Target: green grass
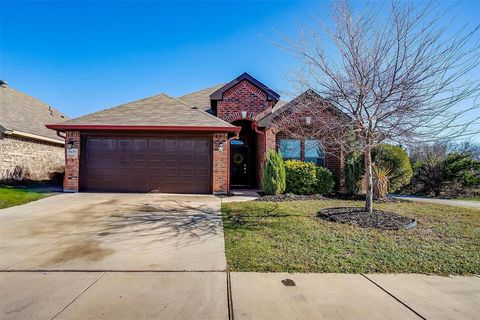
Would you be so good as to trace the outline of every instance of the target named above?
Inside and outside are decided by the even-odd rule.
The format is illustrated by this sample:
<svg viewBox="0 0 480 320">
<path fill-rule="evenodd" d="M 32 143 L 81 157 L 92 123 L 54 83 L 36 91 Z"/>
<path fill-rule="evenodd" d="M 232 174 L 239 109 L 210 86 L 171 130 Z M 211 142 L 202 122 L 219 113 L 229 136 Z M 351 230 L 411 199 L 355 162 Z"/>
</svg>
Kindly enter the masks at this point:
<svg viewBox="0 0 480 320">
<path fill-rule="evenodd" d="M 258 202 L 231 203 L 222 205 L 226 244 L 227 262 L 231 271 L 292 272 L 386 273 L 463 274 L 480 274 L 480 210 L 428 204 L 420 204 L 405 202 L 397 203 L 377 204 L 375 208 L 398 213 L 416 219 L 418 223 L 417 228 L 411 230 L 385 231 L 370 229 L 362 229 L 354 226 L 324 221 L 316 218 L 316 214 L 321 208 L 345 206 L 360 206 L 364 203 L 357 201 L 321 200 L 276 203 Z"/>
<path fill-rule="evenodd" d="M 48 195 L 40 193 L 26 190 L 22 189 L 18 189 L 11 187 L 0 187 L 0 209 L 14 206 L 23 204 L 43 198 Z"/>
</svg>

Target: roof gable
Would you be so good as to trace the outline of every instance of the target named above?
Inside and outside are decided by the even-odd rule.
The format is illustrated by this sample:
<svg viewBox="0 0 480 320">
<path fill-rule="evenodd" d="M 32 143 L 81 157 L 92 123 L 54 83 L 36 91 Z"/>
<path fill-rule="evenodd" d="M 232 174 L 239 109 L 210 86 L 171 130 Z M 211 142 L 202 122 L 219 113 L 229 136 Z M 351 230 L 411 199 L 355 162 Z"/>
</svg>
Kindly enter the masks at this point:
<svg viewBox="0 0 480 320">
<path fill-rule="evenodd" d="M 259 127 L 270 127 L 274 121 L 278 116 L 287 114 L 291 114 L 297 106 L 307 101 L 309 103 L 313 101 L 321 103 L 327 103 L 318 93 L 311 89 L 304 92 L 289 102 L 284 104 L 279 107 L 274 109 L 272 113 L 259 121 Z M 340 117 L 345 118 L 349 118 L 345 113 L 330 104 L 326 105 L 330 111 Z"/>
<path fill-rule="evenodd" d="M 259 81 L 252 77 L 252 76 L 245 72 L 241 75 L 223 86 L 214 92 L 210 95 L 210 99 L 214 101 L 223 100 L 223 94 L 230 89 L 239 83 L 245 80 L 248 81 L 257 87 L 267 95 L 267 100 L 271 101 L 272 100 L 279 100 L 280 95 Z"/>
</svg>

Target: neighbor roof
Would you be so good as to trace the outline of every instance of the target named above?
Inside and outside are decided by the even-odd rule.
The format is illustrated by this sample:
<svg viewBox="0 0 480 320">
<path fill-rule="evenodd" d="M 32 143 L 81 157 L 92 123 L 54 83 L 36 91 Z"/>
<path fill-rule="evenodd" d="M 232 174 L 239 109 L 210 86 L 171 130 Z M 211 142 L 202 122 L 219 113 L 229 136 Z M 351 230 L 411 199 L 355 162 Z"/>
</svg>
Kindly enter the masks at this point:
<svg viewBox="0 0 480 320">
<path fill-rule="evenodd" d="M 173 129 L 192 128 L 206 129 L 210 128 L 227 129 L 224 131 L 236 131 L 236 127 L 206 112 L 195 107 L 190 106 L 179 100 L 162 93 L 151 97 L 131 102 L 115 107 L 90 114 L 58 124 L 47 126 L 53 129 L 62 130 L 75 128 L 80 129 L 107 129 L 110 127 L 113 129 L 129 128 L 133 130 L 140 129 L 146 130 L 164 127 Z"/>
<path fill-rule="evenodd" d="M 0 131 L 9 134 L 24 135 L 35 139 L 63 143 L 63 139 L 57 136 L 56 132 L 45 127 L 45 124 L 61 121 L 69 118 L 65 115 L 47 104 L 19 91 L 7 86 L 0 86 Z"/>
</svg>

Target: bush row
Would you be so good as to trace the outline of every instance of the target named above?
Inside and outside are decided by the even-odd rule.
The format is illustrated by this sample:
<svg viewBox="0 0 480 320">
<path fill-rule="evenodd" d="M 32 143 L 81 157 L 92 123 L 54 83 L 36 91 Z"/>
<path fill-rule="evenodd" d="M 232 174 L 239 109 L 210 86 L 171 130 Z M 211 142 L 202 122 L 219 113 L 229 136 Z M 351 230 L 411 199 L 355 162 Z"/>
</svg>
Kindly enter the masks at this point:
<svg viewBox="0 0 480 320">
<path fill-rule="evenodd" d="M 270 151 L 268 155 L 264 170 L 263 185 L 265 194 L 280 194 L 286 192 L 300 195 L 321 194 L 323 195 L 331 192 L 334 185 L 334 180 L 331 172 L 327 168 L 319 167 L 312 163 L 290 160 L 284 162 L 279 152 Z"/>
</svg>

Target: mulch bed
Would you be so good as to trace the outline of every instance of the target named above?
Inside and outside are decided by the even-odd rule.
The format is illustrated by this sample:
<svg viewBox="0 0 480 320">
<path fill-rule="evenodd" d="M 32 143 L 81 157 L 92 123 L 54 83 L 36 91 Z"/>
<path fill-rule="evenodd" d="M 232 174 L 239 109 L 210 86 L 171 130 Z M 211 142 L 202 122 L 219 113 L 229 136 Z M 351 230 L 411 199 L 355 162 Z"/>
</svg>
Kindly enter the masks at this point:
<svg viewBox="0 0 480 320">
<path fill-rule="evenodd" d="M 351 224 L 363 228 L 373 228 L 385 230 L 396 230 L 404 228 L 408 229 L 416 227 L 416 221 L 413 219 L 399 215 L 395 213 L 378 210 L 375 210 L 371 213 L 367 213 L 363 208 L 347 207 L 343 207 L 341 208 L 330 208 L 324 209 L 317 213 L 317 217 L 324 220 L 341 223 Z"/>
<path fill-rule="evenodd" d="M 308 200 L 324 200 L 328 199 L 326 198 L 321 195 L 303 195 L 285 194 L 281 194 L 279 195 L 265 195 L 260 197 L 255 200 L 258 201 L 279 202 L 291 201 Z"/>
</svg>

